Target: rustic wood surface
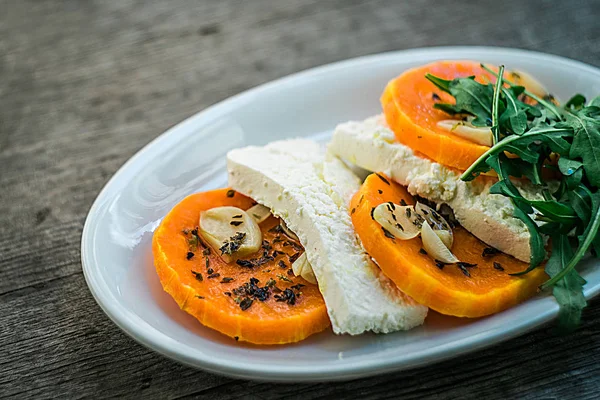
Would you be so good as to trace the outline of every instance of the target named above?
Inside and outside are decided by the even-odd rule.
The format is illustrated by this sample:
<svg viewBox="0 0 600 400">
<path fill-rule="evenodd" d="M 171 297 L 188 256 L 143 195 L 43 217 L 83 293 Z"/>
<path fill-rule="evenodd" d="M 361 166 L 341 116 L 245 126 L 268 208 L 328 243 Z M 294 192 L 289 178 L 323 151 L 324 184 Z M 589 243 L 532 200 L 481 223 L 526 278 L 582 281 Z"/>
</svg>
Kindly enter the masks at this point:
<svg viewBox="0 0 600 400">
<path fill-rule="evenodd" d="M 555 336 L 550 326 L 494 347 L 433 366 L 356 381 L 327 384 L 273 384 L 234 380 L 185 367 L 144 348 L 125 335 L 104 315 L 86 287 L 80 264 L 80 237 L 87 211 L 104 183 L 137 150 L 176 123 L 214 103 L 259 84 L 307 68 L 347 58 L 384 51 L 435 45 L 497 45 L 532 49 L 574 58 L 596 66 L 600 65 L 600 2 L 594 1 L 374 1 L 368 2 L 333 0 L 212 1 L 184 0 L 156 1 L 0 0 L 0 397 L 35 398 L 123 397 L 130 398 L 329 398 L 521 398 L 598 398 L 600 391 L 600 300 L 593 301 L 585 313 L 583 326 L 569 337 Z"/>
</svg>

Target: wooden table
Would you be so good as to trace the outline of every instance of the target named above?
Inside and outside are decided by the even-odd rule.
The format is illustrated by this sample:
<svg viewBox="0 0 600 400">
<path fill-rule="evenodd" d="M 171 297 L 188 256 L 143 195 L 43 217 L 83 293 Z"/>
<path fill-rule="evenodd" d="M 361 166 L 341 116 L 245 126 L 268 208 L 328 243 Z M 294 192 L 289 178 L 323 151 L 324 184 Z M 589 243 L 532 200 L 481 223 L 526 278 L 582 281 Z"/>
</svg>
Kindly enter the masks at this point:
<svg viewBox="0 0 600 400">
<path fill-rule="evenodd" d="M 433 366 L 356 381 L 330 384 L 274 384 L 234 380 L 195 370 L 169 360 L 133 342 L 104 315 L 86 287 L 80 264 L 80 236 L 87 211 L 104 183 L 131 155 L 171 126 L 210 105 L 258 84 L 307 68 L 352 57 L 391 50 L 436 45 L 488 45 L 521 47 L 565 56 L 600 66 L 600 3 L 596 1 L 399 1 L 387 0 L 367 2 L 334 0 L 224 1 L 173 0 L 169 1 L 50 1 L 0 0 L 0 396 L 23 398 L 125 397 L 172 398 L 186 397 L 225 398 L 381 398 L 598 398 L 600 391 L 600 301 L 593 301 L 585 312 L 583 326 L 569 337 L 556 336 L 549 326 L 497 346 Z"/>
</svg>

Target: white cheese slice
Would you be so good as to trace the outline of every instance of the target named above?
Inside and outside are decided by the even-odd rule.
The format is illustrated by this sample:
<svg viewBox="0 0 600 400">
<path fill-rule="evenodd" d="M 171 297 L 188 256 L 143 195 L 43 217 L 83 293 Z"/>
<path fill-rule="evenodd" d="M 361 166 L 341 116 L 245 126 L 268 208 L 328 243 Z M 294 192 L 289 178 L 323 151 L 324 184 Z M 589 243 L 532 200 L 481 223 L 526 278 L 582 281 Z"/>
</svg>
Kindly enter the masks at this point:
<svg viewBox="0 0 600 400">
<path fill-rule="evenodd" d="M 529 232 L 522 221 L 514 217 L 513 206 L 509 199 L 501 195 L 490 194 L 489 189 L 495 183 L 493 179 L 478 180 L 470 182 L 461 181 L 459 174 L 439 164 L 418 156 L 409 147 L 396 142 L 393 132 L 388 128 L 383 116 L 379 115 L 360 122 L 349 122 L 338 125 L 335 130 L 328 151 L 360 167 L 371 171 L 384 173 L 400 184 L 406 186 L 412 195 L 417 195 L 438 203 L 446 203 L 453 209 L 455 216 L 462 226 L 485 243 L 522 261 L 529 262 L 530 258 Z M 525 182 L 514 182 L 525 198 L 543 200 L 542 195 L 534 186 Z"/>
<path fill-rule="evenodd" d="M 387 333 L 393 331 L 410 329 L 423 323 L 428 309 L 404 294 L 384 275 L 363 250 L 353 228 L 348 209 L 351 196 L 360 188 L 360 181 L 341 160 L 333 156 L 326 156 L 324 151 L 317 143 L 307 140 L 296 139 L 271 143 L 263 147 L 249 147 L 230 151 L 227 157 L 229 183 L 232 188 L 271 208 L 272 212 L 283 219 L 289 228 L 297 234 L 315 274 L 320 290 L 324 297 L 334 332 L 339 333 L 358 334 L 368 331 Z"/>
</svg>

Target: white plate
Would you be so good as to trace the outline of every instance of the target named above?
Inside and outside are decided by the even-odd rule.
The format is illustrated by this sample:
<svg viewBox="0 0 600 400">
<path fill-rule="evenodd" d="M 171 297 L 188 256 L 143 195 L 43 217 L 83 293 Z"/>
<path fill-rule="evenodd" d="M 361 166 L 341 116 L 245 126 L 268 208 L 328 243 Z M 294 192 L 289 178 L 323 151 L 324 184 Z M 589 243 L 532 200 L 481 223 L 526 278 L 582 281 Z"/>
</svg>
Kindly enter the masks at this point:
<svg viewBox="0 0 600 400">
<path fill-rule="evenodd" d="M 229 149 L 295 136 L 327 138 L 337 123 L 352 119 L 356 120 L 380 112 L 379 97 L 386 82 L 406 69 L 438 59 L 474 59 L 529 71 L 547 85 L 551 92 L 564 99 L 577 92 L 590 96 L 600 94 L 600 71 L 588 65 L 555 56 L 512 49 L 472 47 L 447 47 L 403 51 L 358 58 L 313 69 L 278 80 L 245 92 L 197 114 L 171 129 L 143 149 L 126 163 L 105 186 L 90 210 L 82 235 L 82 261 L 84 274 L 90 289 L 100 306 L 117 325 L 139 342 L 167 356 L 189 365 L 236 377 L 284 381 L 316 381 L 354 378 L 432 363 L 514 337 L 557 316 L 558 307 L 551 296 L 540 296 L 500 314 L 476 320 L 445 317 L 431 312 L 424 326 L 410 331 L 386 335 L 336 336 L 329 330 L 294 345 L 263 347 L 239 344 L 203 326 L 180 309 L 162 289 L 153 267 L 150 237 L 163 216 L 180 200 L 190 193 L 226 186 L 225 155 Z M 588 265 L 581 269 L 587 281 L 585 292 L 587 299 L 600 292 L 600 269 Z"/>
</svg>

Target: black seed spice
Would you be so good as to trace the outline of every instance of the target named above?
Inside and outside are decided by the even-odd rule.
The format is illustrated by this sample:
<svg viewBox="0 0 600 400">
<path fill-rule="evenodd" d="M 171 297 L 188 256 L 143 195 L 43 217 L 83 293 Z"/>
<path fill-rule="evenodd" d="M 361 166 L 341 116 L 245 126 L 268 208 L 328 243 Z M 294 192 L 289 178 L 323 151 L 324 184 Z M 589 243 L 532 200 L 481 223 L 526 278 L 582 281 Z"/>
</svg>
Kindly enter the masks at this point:
<svg viewBox="0 0 600 400">
<path fill-rule="evenodd" d="M 487 247 L 486 249 L 485 247 L 482 253 L 482 257 L 487 257 L 495 255 L 499 253 L 499 250 L 496 249 L 491 247 Z"/>
<path fill-rule="evenodd" d="M 203 277 L 201 273 L 191 270 L 193 271 L 191 271 L 192 273 L 198 281 L 203 281 Z"/>
<path fill-rule="evenodd" d="M 504 270 L 503 266 L 499 263 L 498 262 L 494 262 L 493 265 L 494 269 L 501 271 L 505 271 Z"/>
<path fill-rule="evenodd" d="M 381 175 L 377 173 L 376 175 L 385 183 L 388 185 L 390 185 L 389 181 L 384 177 Z"/>
<path fill-rule="evenodd" d="M 382 229 L 384 233 L 385 236 L 392 239 L 395 239 L 395 236 L 388 231 L 388 230 L 383 227 L 382 228 Z"/>
<path fill-rule="evenodd" d="M 248 309 L 252 305 L 253 301 L 253 300 L 247 297 L 240 302 L 240 308 L 244 311 Z"/>
</svg>

